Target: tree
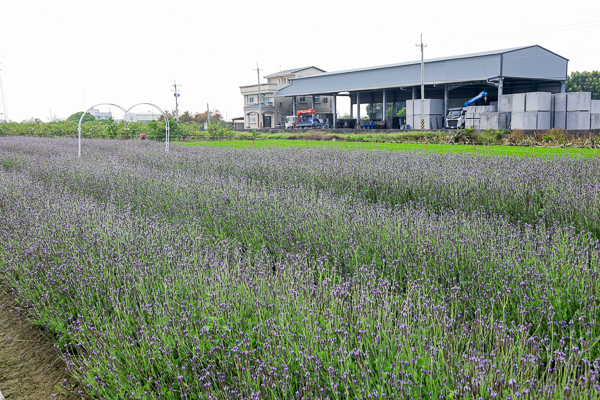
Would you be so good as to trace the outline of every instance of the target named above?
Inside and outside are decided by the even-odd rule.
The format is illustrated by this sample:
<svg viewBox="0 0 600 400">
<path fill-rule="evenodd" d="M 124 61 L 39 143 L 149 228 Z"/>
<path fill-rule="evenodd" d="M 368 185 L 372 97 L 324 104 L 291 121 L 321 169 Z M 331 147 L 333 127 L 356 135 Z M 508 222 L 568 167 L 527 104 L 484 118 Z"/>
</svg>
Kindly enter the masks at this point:
<svg viewBox="0 0 600 400">
<path fill-rule="evenodd" d="M 194 123 L 203 124 L 208 121 L 207 120 L 207 112 L 202 112 L 204 113 L 196 113 L 193 118 Z M 213 111 L 211 111 L 210 114 L 211 122 L 223 121 L 223 118 L 221 113 L 217 110 Z"/>
<path fill-rule="evenodd" d="M 67 121 L 70 121 L 78 123 L 80 119 L 83 112 L 76 112 L 67 118 Z M 88 113 L 87 112 L 82 121 L 82 123 L 93 121 L 97 120 L 96 119 L 95 117 Z"/>
<path fill-rule="evenodd" d="M 118 130 L 118 126 L 117 124 L 111 116 L 107 121 L 106 124 L 106 128 L 105 128 L 107 133 L 110 138 L 116 138 L 117 136 Z"/>
<path fill-rule="evenodd" d="M 584 71 L 583 72 L 575 71 L 567 78 L 566 87 L 566 92 L 591 92 L 593 100 L 600 100 L 600 71 L 594 71 L 590 72 Z"/>
<path fill-rule="evenodd" d="M 183 123 L 188 122 L 193 122 L 194 118 L 193 117 L 190 113 L 189 111 L 185 111 L 179 118 L 179 121 Z"/>
</svg>

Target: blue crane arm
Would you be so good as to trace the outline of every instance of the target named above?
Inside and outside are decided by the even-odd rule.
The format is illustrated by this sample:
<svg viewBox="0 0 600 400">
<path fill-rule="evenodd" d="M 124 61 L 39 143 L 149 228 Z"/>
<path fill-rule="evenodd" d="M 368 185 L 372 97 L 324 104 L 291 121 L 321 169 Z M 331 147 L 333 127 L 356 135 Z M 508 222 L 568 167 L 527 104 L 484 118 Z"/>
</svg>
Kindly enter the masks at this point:
<svg viewBox="0 0 600 400">
<path fill-rule="evenodd" d="M 464 103 L 464 107 L 466 107 L 480 99 L 484 97 L 487 97 L 488 93 L 485 91 L 483 91 L 480 93 L 475 97 Z"/>
</svg>

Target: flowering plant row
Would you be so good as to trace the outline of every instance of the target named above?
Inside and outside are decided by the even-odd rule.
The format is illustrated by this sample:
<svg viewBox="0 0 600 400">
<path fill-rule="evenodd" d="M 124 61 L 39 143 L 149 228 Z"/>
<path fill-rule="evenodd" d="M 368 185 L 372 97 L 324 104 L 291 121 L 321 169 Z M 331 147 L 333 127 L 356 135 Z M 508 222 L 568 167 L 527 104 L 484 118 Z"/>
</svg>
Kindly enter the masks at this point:
<svg viewBox="0 0 600 400">
<path fill-rule="evenodd" d="M 377 151 L 365 152 L 318 148 L 292 149 L 242 149 L 210 147 L 173 147 L 168 154 L 158 143 L 85 140 L 82 160 L 77 158 L 77 142 L 71 139 L 19 138 L 0 138 L 0 263 L 7 281 L 31 318 L 56 336 L 58 350 L 81 385 L 73 389 L 94 398 L 161 399 L 196 398 L 299 398 L 597 398 L 600 347 L 599 286 L 600 247 L 597 231 L 600 167 L 598 159 L 571 158 L 539 159 Z"/>
</svg>

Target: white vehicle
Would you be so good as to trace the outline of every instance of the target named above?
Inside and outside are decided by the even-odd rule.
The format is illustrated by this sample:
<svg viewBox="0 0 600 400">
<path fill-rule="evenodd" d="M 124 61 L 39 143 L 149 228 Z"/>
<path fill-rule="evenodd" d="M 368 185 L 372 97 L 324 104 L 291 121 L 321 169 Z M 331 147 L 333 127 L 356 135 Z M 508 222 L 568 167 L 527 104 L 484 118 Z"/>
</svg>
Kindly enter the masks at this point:
<svg viewBox="0 0 600 400">
<path fill-rule="evenodd" d="M 294 116 L 286 116 L 285 119 L 285 128 L 287 129 L 291 129 L 293 128 L 296 121 L 296 117 Z"/>
</svg>

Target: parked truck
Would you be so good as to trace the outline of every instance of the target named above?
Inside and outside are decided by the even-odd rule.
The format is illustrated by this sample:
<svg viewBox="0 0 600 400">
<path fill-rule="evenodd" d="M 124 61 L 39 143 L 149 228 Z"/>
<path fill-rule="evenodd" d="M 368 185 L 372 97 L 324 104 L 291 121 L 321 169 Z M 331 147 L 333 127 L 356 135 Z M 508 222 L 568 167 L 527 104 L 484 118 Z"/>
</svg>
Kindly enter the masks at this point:
<svg viewBox="0 0 600 400">
<path fill-rule="evenodd" d="M 446 128 L 465 128 L 465 122 L 467 107 L 472 104 L 481 99 L 487 100 L 488 93 L 485 91 L 481 91 L 478 95 L 464 103 L 463 107 L 454 108 L 450 108 L 447 115 L 446 120 Z"/>
<path fill-rule="evenodd" d="M 285 122 L 285 128 L 288 129 L 292 128 L 294 129 L 317 128 L 322 128 L 325 126 L 324 122 L 317 118 L 314 118 L 315 110 L 313 109 L 306 110 L 301 110 L 297 111 L 296 116 L 287 116 Z"/>
</svg>

